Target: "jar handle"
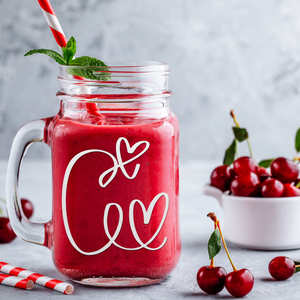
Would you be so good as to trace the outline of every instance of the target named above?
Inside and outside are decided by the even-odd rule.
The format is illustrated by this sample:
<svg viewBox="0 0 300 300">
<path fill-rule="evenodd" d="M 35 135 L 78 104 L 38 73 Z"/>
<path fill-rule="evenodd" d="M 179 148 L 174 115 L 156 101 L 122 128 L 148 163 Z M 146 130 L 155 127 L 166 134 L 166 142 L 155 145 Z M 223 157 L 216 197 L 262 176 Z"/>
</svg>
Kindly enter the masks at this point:
<svg viewBox="0 0 300 300">
<path fill-rule="evenodd" d="M 44 142 L 44 132 L 47 124 L 50 119 L 42 119 L 29 122 L 21 127 L 14 138 L 12 145 L 7 168 L 6 183 L 6 194 L 8 215 L 14 232 L 22 239 L 29 242 L 50 247 L 48 246 L 49 242 L 48 232 L 50 232 L 51 222 L 45 223 L 34 223 L 28 220 L 23 211 L 19 194 L 19 175 L 23 158 L 29 146 L 36 142 Z"/>
</svg>

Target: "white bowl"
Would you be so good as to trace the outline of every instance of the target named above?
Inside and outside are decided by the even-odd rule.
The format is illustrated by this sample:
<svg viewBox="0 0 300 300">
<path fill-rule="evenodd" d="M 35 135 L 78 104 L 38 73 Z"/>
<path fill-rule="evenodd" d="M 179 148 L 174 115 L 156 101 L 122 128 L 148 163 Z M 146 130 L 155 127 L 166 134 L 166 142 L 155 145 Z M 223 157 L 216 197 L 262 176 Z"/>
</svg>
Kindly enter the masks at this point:
<svg viewBox="0 0 300 300">
<path fill-rule="evenodd" d="M 224 233 L 226 240 L 244 248 L 263 250 L 287 250 L 300 248 L 300 197 L 281 197 L 275 198 L 253 197 L 240 197 L 224 193 L 220 190 L 209 185 L 205 185 L 202 192 L 217 199 L 224 212 Z"/>
</svg>

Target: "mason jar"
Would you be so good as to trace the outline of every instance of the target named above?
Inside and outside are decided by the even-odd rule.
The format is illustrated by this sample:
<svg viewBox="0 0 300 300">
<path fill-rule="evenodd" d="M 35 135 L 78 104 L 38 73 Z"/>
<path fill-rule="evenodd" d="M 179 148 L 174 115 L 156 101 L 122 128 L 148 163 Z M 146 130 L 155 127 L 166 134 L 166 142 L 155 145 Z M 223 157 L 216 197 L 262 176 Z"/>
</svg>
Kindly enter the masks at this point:
<svg viewBox="0 0 300 300">
<path fill-rule="evenodd" d="M 165 279 L 175 267 L 179 259 L 181 249 L 178 216 L 179 176 L 178 164 L 179 156 L 179 127 L 177 118 L 168 106 L 171 93 L 168 87 L 169 65 L 164 63 L 147 61 L 119 62 L 107 62 L 108 67 L 80 67 L 60 66 L 58 80 L 61 86 L 57 96 L 60 100 L 60 110 L 56 116 L 30 122 L 21 127 L 14 139 L 8 164 L 7 179 L 7 194 L 9 218 L 17 235 L 26 241 L 45 246 L 51 250 L 54 264 L 61 273 L 72 280 L 88 285 L 103 286 L 132 286 L 152 284 Z M 23 214 L 18 191 L 18 183 L 20 164 L 28 146 L 35 142 L 44 142 L 51 148 L 52 166 L 53 205 L 52 220 L 44 224 L 31 223 Z M 92 74 L 93 79 L 85 79 L 86 74 Z"/>
</svg>

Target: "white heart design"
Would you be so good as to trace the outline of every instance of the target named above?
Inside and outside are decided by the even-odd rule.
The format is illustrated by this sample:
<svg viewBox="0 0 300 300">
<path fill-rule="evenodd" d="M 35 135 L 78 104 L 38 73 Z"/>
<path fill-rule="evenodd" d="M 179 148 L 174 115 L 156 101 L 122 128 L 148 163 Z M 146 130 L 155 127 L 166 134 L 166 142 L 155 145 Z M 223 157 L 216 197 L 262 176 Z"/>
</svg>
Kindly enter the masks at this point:
<svg viewBox="0 0 300 300">
<path fill-rule="evenodd" d="M 141 248 L 144 248 L 150 250 L 157 250 L 163 247 L 167 241 L 167 237 L 165 237 L 163 242 L 162 243 L 159 247 L 155 248 L 148 247 L 149 244 L 156 238 L 160 231 L 165 221 L 168 212 L 169 204 L 169 197 L 167 193 L 160 193 L 152 200 L 147 211 L 143 203 L 139 200 L 138 199 L 134 200 L 130 203 L 129 212 L 129 216 L 130 226 L 133 234 L 136 240 L 141 246 Z M 157 202 L 164 195 L 166 202 L 164 213 L 162 219 L 158 228 L 152 237 L 147 243 L 143 243 L 140 238 L 136 230 L 134 218 L 134 209 L 135 203 L 138 203 L 141 207 L 143 212 L 144 220 L 144 224 L 149 224 L 152 214 L 154 208 Z"/>
<path fill-rule="evenodd" d="M 112 181 L 116 174 L 117 169 L 120 168 L 125 177 L 129 179 L 134 179 L 136 176 L 139 170 L 140 166 L 140 163 L 136 165 L 133 173 L 132 176 L 129 176 L 124 166 L 124 165 L 128 164 L 136 159 L 145 153 L 148 149 L 150 145 L 151 144 L 147 141 L 142 141 L 135 143 L 131 148 L 127 139 L 123 137 L 122 137 L 117 140 L 116 147 L 117 160 L 117 164 L 115 163 L 113 167 L 103 172 L 99 178 L 99 185 L 104 188 L 105 187 Z M 143 144 L 145 144 L 146 145 L 144 149 L 139 153 L 135 156 L 128 160 L 124 162 L 123 161 L 121 156 L 120 147 L 121 141 L 124 141 L 126 145 L 126 149 L 128 154 L 133 154 L 138 147 Z M 111 172 L 115 175 L 111 175 L 109 179 L 104 183 L 103 182 L 104 177 Z"/>
<path fill-rule="evenodd" d="M 118 244 L 116 240 L 121 230 L 123 223 L 123 211 L 120 205 L 116 203 L 110 203 L 106 205 L 103 218 L 104 229 L 107 237 L 109 240 L 103 247 L 97 250 L 89 252 L 83 251 L 76 243 L 71 233 L 68 220 L 67 209 L 67 188 L 70 174 L 75 163 L 83 156 L 95 152 L 104 154 L 108 156 L 112 159 L 114 166 L 103 173 L 98 180 L 101 187 L 105 187 L 114 179 L 119 167 L 127 179 L 132 179 L 136 177 L 140 167 L 140 164 L 136 164 L 135 169 L 132 175 L 130 177 L 124 167 L 127 164 L 133 161 L 142 155 L 148 150 L 150 143 L 146 141 L 142 141 L 135 143 L 131 148 L 127 138 L 119 138 L 116 145 L 117 160 L 112 154 L 103 150 L 95 149 L 91 149 L 83 151 L 74 156 L 69 163 L 66 169 L 63 181 L 62 192 L 62 212 L 65 230 L 69 240 L 73 247 L 79 252 L 84 255 L 96 255 L 105 251 L 112 245 L 125 250 L 138 250 L 144 248 L 152 251 L 160 249 L 166 244 L 168 238 L 166 236 L 160 246 L 153 248 L 149 247 L 148 245 L 153 242 L 158 235 L 162 228 L 166 219 L 169 207 L 169 202 L 170 202 L 168 194 L 163 192 L 154 197 L 150 203 L 148 209 L 146 209 L 143 203 L 137 199 L 131 201 L 129 208 L 129 218 L 130 228 L 136 241 L 140 245 L 139 247 L 131 248 L 124 247 Z M 149 224 L 152 216 L 153 210 L 156 204 L 164 195 L 165 201 L 165 209 L 160 223 L 154 235 L 145 243 L 142 242 L 136 230 L 134 215 L 134 207 L 137 202 L 139 204 L 143 212 L 144 224 Z M 108 226 L 108 217 L 111 206 L 115 206 L 119 213 L 119 218 L 117 227 L 112 235 L 110 234 Z M 145 144 L 145 148 L 139 153 L 123 163 L 120 151 L 120 145 L 123 140 L 126 146 L 126 149 L 129 154 L 133 154 L 140 145 Z M 104 177 L 111 172 L 112 173 L 105 184 L 103 182 Z"/>
<path fill-rule="evenodd" d="M 126 138 L 119 138 L 116 145 L 116 149 L 117 159 L 120 167 L 124 175 L 129 179 L 131 179 L 135 178 L 137 174 L 140 167 L 140 164 L 137 164 L 134 171 L 132 176 L 130 177 L 124 167 L 124 165 L 128 164 L 142 155 L 147 151 L 150 145 L 151 144 L 147 141 L 142 141 L 135 143 L 131 148 L 128 141 Z M 120 145 L 122 140 L 125 142 L 127 151 L 130 154 L 134 153 L 137 148 L 141 145 L 144 144 L 146 145 L 144 149 L 138 154 L 129 160 L 124 162 L 123 163 L 120 151 Z"/>
</svg>

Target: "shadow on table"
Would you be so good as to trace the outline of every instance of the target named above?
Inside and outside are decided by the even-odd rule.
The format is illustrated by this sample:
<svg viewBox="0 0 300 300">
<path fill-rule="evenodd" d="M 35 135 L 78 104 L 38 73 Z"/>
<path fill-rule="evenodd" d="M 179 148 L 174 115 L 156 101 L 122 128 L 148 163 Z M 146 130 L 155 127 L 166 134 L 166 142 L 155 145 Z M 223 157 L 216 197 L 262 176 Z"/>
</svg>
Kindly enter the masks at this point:
<svg viewBox="0 0 300 300">
<path fill-rule="evenodd" d="M 199 291 L 200 292 L 187 292 L 179 293 L 184 297 L 195 297 L 200 298 L 200 297 L 204 298 L 208 298 L 212 299 L 212 296 L 215 299 L 219 298 L 220 299 L 232 299 L 234 298 L 230 295 L 225 295 L 219 294 L 213 295 L 207 294 L 203 292 Z"/>
<path fill-rule="evenodd" d="M 264 278 L 259 279 L 264 282 L 278 282 L 273 278 L 264 277 Z"/>
</svg>

